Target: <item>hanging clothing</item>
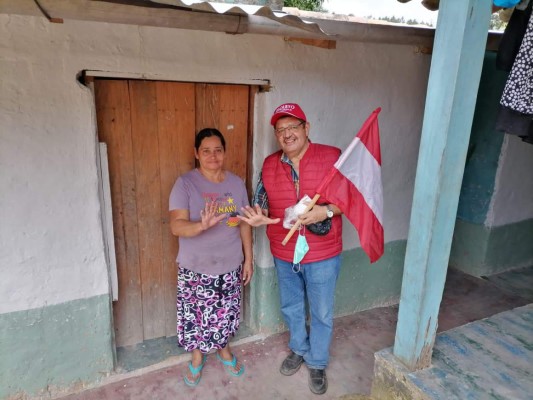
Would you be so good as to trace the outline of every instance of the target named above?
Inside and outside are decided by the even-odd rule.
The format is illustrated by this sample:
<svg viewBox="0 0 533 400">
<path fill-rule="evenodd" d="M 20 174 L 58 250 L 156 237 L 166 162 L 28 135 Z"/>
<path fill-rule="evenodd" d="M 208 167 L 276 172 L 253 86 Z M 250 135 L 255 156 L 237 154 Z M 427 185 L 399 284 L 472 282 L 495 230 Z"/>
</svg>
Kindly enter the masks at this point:
<svg viewBox="0 0 533 400">
<path fill-rule="evenodd" d="M 517 55 L 515 59 L 500 101 L 501 109 L 498 116 L 496 128 L 509 134 L 520 136 L 525 141 L 533 144 L 533 17 L 531 14 L 531 3 L 528 7 L 529 13 L 529 21 Z"/>
<path fill-rule="evenodd" d="M 528 143 L 533 144 L 533 120 L 531 115 L 526 114 L 522 114 L 506 107 L 500 107 L 496 124 L 496 129 L 503 132 L 521 137 L 523 141 Z"/>
<path fill-rule="evenodd" d="M 500 42 L 496 59 L 496 67 L 501 70 L 506 71 L 511 71 L 514 62 L 519 50 L 528 25 L 531 14 L 533 4 L 533 0 L 526 2 L 521 2 L 513 11 L 503 34 Z"/>
<path fill-rule="evenodd" d="M 522 41 L 521 46 L 514 63 L 506 84 L 500 104 L 524 114 L 533 114 L 533 18 L 530 17 L 528 27 Z"/>
<path fill-rule="evenodd" d="M 520 0 L 494 0 L 493 3 L 495 6 L 507 8 L 514 7 L 518 2 L 519 4 Z"/>
</svg>

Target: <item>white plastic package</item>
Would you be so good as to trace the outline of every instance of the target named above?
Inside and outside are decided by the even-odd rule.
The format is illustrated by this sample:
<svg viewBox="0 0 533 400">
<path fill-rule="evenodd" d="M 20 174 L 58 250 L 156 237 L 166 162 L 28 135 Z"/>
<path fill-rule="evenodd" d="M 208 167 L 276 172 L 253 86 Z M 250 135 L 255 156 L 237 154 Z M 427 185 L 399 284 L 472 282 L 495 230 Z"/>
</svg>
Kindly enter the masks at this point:
<svg viewBox="0 0 533 400">
<path fill-rule="evenodd" d="M 297 204 L 294 205 L 285 209 L 283 224 L 284 229 L 291 229 L 294 225 L 299 215 L 303 214 L 308 204 L 310 204 L 312 200 L 308 195 L 304 195 Z"/>
</svg>

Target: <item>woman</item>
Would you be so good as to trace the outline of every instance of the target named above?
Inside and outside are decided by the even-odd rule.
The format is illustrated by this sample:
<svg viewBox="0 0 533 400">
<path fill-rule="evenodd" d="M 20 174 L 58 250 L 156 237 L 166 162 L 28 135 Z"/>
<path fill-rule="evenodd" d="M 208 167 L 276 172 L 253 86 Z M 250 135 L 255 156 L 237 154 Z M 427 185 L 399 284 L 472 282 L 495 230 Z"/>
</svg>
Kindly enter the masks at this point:
<svg viewBox="0 0 533 400">
<path fill-rule="evenodd" d="M 184 380 L 187 385 L 196 386 L 200 380 L 207 353 L 216 348 L 218 358 L 232 376 L 241 376 L 245 368 L 232 353 L 228 342 L 238 329 L 240 316 L 241 274 L 244 285 L 249 283 L 253 275 L 252 256 L 252 238 L 251 227 L 237 218 L 239 208 L 249 204 L 246 189 L 241 179 L 223 168 L 225 153 L 225 139 L 217 129 L 207 128 L 200 131 L 195 137 L 195 154 L 199 167 L 178 178 L 171 192 L 169 203 L 171 229 L 173 234 L 179 237 L 178 267 L 177 330 L 179 345 L 192 354 Z"/>
</svg>

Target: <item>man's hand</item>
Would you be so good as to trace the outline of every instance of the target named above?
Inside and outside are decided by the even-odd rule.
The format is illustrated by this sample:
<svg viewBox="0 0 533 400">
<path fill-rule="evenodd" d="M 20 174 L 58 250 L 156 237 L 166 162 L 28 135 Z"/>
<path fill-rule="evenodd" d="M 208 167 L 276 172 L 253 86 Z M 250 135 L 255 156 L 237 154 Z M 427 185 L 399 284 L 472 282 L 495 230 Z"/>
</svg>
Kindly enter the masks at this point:
<svg viewBox="0 0 533 400">
<path fill-rule="evenodd" d="M 276 219 L 269 218 L 265 215 L 259 205 L 256 204 L 254 209 L 250 206 L 246 206 L 241 208 L 243 216 L 238 215 L 237 217 L 241 220 L 247 223 L 251 226 L 256 227 L 271 224 L 275 224 L 280 222 L 280 218 L 274 218 Z"/>
<path fill-rule="evenodd" d="M 305 213 L 300 215 L 299 218 L 303 225 L 307 225 L 312 224 L 323 221 L 327 218 L 327 206 L 315 205 L 312 209 Z"/>
</svg>

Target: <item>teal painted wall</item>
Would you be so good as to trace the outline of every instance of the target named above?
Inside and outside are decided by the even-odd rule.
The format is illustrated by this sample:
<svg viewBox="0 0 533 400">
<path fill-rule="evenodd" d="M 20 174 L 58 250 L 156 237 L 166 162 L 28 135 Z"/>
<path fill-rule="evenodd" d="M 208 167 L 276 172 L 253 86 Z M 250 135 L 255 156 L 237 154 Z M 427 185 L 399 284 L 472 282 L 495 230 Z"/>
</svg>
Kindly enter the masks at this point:
<svg viewBox="0 0 533 400">
<path fill-rule="evenodd" d="M 487 253 L 485 261 L 485 275 L 491 275 L 503 271 L 522 267 L 533 266 L 533 218 L 515 223 L 491 228 L 487 249 Z"/>
<path fill-rule="evenodd" d="M 361 248 L 343 252 L 342 267 L 336 288 L 335 311 L 336 316 L 346 315 L 369 309 L 398 303 L 400 295 L 406 246 L 406 240 L 386 243 L 383 257 L 374 264 L 370 264 L 368 258 Z"/>
<path fill-rule="evenodd" d="M 9 313 L 0 315 L 0 398 L 11 396 L 35 396 L 39 394 L 46 395 L 74 385 L 81 387 L 86 383 L 97 381 L 113 369 L 113 357 L 110 304 L 110 300 L 108 294 L 37 309 Z"/>
<path fill-rule="evenodd" d="M 486 226 L 487 215 L 494 192 L 495 183 L 504 135 L 494 129 L 500 99 L 509 73 L 495 69 L 496 52 L 487 52 L 485 56 L 479 91 L 459 203 L 458 211 L 450 257 L 450 266 L 475 276 L 486 276 L 516 268 L 533 265 L 533 220 L 528 220 L 501 226 Z"/>
<path fill-rule="evenodd" d="M 253 279 L 250 286 L 250 292 L 249 305 L 245 317 L 251 329 L 257 333 L 269 334 L 285 330 L 283 319 L 280 311 L 279 292 L 277 281 L 277 275 L 274 267 L 260 268 L 256 266 L 255 269 Z"/>
<path fill-rule="evenodd" d="M 361 248 L 350 250 L 343 252 L 341 270 L 337 284 L 336 292 L 335 317 L 342 316 L 377 307 L 398 303 L 399 299 L 405 252 L 406 241 L 394 241 L 386 244 L 384 256 L 376 263 L 370 264 L 368 258 Z M 274 267 L 268 268 L 256 268 L 251 288 L 249 306 L 245 317 L 253 331 L 269 334 L 286 330 L 280 310 L 279 296 L 276 271 Z"/>
<path fill-rule="evenodd" d="M 490 230 L 482 224 L 477 224 L 471 223 L 457 219 L 455 226 L 449 262 L 450 267 L 458 269 L 468 274 L 476 276 L 486 275 L 484 269 L 485 258 L 490 234 Z"/>
<path fill-rule="evenodd" d="M 455 228 L 454 237 L 450 259 L 450 266 L 474 276 L 487 276 L 512 269 L 533 265 L 533 218 L 525 221 L 491 228 L 486 226 L 457 220 Z"/>
<path fill-rule="evenodd" d="M 469 145 L 458 208 L 457 216 L 462 220 L 478 224 L 484 224 L 494 190 L 494 185 L 504 134 L 494 129 L 499 106 L 499 101 L 505 85 L 508 73 L 503 71 L 497 70 L 495 65 L 496 53 L 488 51 L 485 55 Z"/>
</svg>

